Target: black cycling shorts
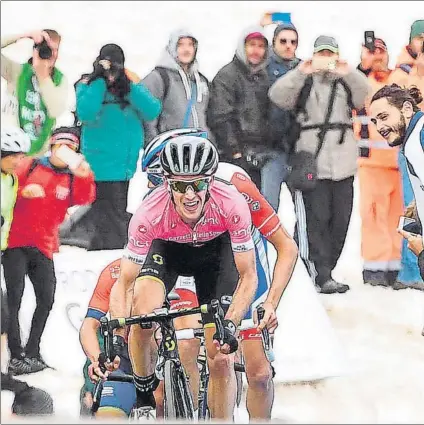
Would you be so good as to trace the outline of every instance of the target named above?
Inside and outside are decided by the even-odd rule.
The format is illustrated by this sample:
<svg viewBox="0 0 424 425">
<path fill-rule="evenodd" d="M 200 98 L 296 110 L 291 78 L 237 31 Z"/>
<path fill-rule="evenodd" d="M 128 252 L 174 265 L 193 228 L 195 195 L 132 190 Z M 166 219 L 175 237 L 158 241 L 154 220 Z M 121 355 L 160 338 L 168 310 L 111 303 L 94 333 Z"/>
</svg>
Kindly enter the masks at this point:
<svg viewBox="0 0 424 425">
<path fill-rule="evenodd" d="M 229 234 L 226 232 L 218 237 L 199 246 L 167 241 L 158 239 L 154 240 L 138 277 L 150 277 L 160 280 L 164 284 L 167 293 L 172 290 L 179 276 L 194 276 L 199 305 L 207 303 L 214 299 L 221 300 L 223 296 L 231 297 L 237 287 L 239 276 L 234 260 Z M 209 315 L 202 315 L 204 324 L 213 323 L 213 318 Z"/>
</svg>

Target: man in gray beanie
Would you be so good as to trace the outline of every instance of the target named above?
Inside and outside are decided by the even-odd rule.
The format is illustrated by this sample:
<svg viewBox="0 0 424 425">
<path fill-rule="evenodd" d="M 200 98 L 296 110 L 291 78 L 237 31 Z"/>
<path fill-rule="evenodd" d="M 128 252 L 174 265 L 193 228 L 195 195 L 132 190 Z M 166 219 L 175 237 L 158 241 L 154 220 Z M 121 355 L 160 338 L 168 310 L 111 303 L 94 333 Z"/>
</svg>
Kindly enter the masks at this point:
<svg viewBox="0 0 424 425">
<path fill-rule="evenodd" d="M 281 185 L 285 180 L 287 173 L 287 166 L 288 156 L 291 150 L 288 138 L 288 131 L 294 118 L 293 112 L 282 110 L 271 102 L 269 113 L 269 125 L 270 129 L 269 146 L 269 158 L 263 168 L 263 173 L 261 191 L 276 211 L 278 211 Z M 271 85 L 279 78 L 298 65 L 301 61 L 296 56 L 296 51 L 298 44 L 298 33 L 296 27 L 291 23 L 286 22 L 279 25 L 275 29 L 273 37 L 272 48 L 267 69 Z"/>
</svg>

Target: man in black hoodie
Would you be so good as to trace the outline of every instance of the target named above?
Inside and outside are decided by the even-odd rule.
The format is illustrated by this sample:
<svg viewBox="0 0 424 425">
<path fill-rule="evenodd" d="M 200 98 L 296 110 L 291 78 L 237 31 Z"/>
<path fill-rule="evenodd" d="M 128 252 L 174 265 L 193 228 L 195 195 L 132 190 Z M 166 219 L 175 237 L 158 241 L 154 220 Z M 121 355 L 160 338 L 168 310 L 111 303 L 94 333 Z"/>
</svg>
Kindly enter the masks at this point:
<svg viewBox="0 0 424 425">
<path fill-rule="evenodd" d="M 269 80 L 266 68 L 268 53 L 268 42 L 261 27 L 251 27 L 244 31 L 241 37 L 234 57 L 232 61 L 219 70 L 212 83 L 210 91 L 210 98 L 207 113 L 207 123 L 215 137 L 221 155 L 221 159 L 242 167 L 247 171 L 257 186 L 261 188 L 261 170 L 262 162 L 267 150 L 268 124 L 268 114 L 269 102 L 268 98 Z"/>
</svg>

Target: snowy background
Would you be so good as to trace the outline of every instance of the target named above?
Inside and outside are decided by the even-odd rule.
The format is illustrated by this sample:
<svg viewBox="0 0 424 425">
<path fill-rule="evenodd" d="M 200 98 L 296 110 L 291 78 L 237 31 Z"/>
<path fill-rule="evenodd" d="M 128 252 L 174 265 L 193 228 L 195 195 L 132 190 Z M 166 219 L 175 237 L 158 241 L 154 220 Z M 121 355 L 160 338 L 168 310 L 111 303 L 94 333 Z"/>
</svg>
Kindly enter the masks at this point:
<svg viewBox="0 0 424 425">
<path fill-rule="evenodd" d="M 335 272 L 336 277 L 351 285 L 351 291 L 342 295 L 317 295 L 303 265 L 299 263 L 278 311 L 280 326 L 276 334 L 277 376 L 276 396 L 273 414 L 275 421 L 289 423 L 422 423 L 424 415 L 424 339 L 420 334 L 424 323 L 424 294 L 413 290 L 397 291 L 364 286 L 361 279 L 360 240 L 360 224 L 356 196 L 354 212 L 345 249 Z M 51 1 L 17 2 L 1 1 L 1 35 L 53 27 L 63 35 L 58 67 L 66 73 L 71 85 L 85 72 L 89 72 L 101 46 L 109 42 L 120 44 L 125 51 L 128 68 L 142 77 L 152 69 L 172 30 L 181 26 L 190 28 L 199 39 L 198 58 L 201 72 L 211 79 L 220 68 L 232 59 L 239 35 L 243 28 L 259 21 L 265 11 L 290 12 L 300 34 L 298 56 L 305 59 L 310 56 L 315 38 L 321 34 L 333 35 L 338 39 L 342 57 L 357 66 L 364 30 L 372 30 L 387 42 L 392 66 L 401 49 L 408 42 L 410 25 L 416 19 L 423 18 L 424 11 L 419 2 L 233 2 L 81 2 Z M 24 378 L 30 383 L 46 389 L 54 395 L 59 422 L 74 422 L 78 416 L 78 395 L 82 380 L 80 371 L 84 360 L 76 331 L 101 268 L 121 253 L 112 251 L 87 253 L 75 248 L 65 248 L 55 257 L 58 279 L 56 302 L 43 337 L 42 351 L 46 361 L 56 368 Z M 291 232 L 294 225 L 293 208 L 290 197 L 283 185 L 280 217 Z M 27 333 L 34 302 L 31 285 L 27 285 L 22 308 L 23 333 Z M 31 55 L 31 41 L 24 40 L 6 50 L 8 55 L 23 62 Z M 130 206 L 135 206 L 145 190 L 145 177 L 139 172 L 131 185 Z M 11 394 L 3 392 L 1 396 L 2 422 L 10 421 Z M 245 409 L 238 411 L 238 420 L 246 422 Z M 57 124 L 69 123 L 69 115 L 65 114 Z M 265 30 L 271 38 L 274 25 Z"/>
</svg>

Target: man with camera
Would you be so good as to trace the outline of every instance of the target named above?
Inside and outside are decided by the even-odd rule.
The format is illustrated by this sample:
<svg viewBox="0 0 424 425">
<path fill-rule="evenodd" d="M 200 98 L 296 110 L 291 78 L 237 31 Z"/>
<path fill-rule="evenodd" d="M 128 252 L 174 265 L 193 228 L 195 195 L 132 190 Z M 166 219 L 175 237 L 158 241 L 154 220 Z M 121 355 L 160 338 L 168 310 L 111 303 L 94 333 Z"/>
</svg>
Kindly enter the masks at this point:
<svg viewBox="0 0 424 425">
<path fill-rule="evenodd" d="M 7 120 L 8 124 L 20 127 L 27 133 L 31 141 L 31 148 L 28 155 L 40 155 L 48 149 L 48 141 L 57 118 L 66 110 L 68 90 L 67 81 L 64 75 L 55 66 L 58 54 L 61 37 L 55 30 L 47 29 L 17 36 L 2 37 L 1 42 L 2 49 L 24 38 L 31 38 L 34 42 L 33 54 L 26 64 L 19 64 L 1 53 L 1 75 L 7 82 L 7 89 L 6 100 L 2 109 L 2 119 Z"/>
<path fill-rule="evenodd" d="M 315 42 L 313 58 L 304 62 L 277 80 L 270 88 L 269 95 L 271 101 L 281 108 L 295 111 L 297 116 L 298 132 L 290 160 L 291 171 L 288 177 L 288 186 L 295 192 L 295 203 L 298 221 L 297 229 L 301 256 L 303 244 L 309 248 L 309 259 L 303 257 L 312 277 L 316 277 L 316 281 L 321 293 L 342 293 L 347 291 L 350 287 L 333 280 L 331 274 L 343 249 L 353 205 L 353 183 L 357 159 L 357 143 L 353 134 L 352 121 L 352 109 L 363 108 L 368 89 L 367 79 L 358 71 L 349 67 L 347 63 L 339 58 L 339 48 L 335 39 L 328 36 L 319 36 Z M 307 233 L 302 219 L 306 212 Z M 301 206 L 304 202 L 304 213 L 300 216 Z"/>
</svg>

